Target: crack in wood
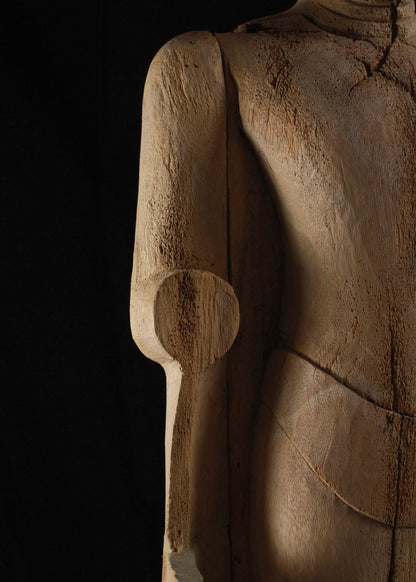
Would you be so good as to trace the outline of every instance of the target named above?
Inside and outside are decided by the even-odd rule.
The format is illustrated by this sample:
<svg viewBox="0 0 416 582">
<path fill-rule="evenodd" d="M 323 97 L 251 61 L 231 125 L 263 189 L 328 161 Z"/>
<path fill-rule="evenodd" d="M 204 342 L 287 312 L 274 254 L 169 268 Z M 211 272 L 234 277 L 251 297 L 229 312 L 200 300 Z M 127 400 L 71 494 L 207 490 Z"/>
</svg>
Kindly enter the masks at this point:
<svg viewBox="0 0 416 582">
<path fill-rule="evenodd" d="M 415 416 L 410 415 L 396 411 L 393 409 L 384 406 L 349 382 L 344 378 L 340 376 L 327 367 L 323 366 L 311 358 L 285 343 L 280 345 L 279 348 L 299 357 L 320 371 L 330 376 L 337 382 L 357 395 L 364 400 L 384 411 L 391 413 L 400 417 L 401 418 L 408 418 L 412 419 L 416 418 Z"/>
<path fill-rule="evenodd" d="M 384 50 L 384 52 L 380 60 L 375 68 L 375 72 L 379 72 L 383 66 L 386 62 L 390 54 L 392 47 L 396 40 L 398 35 L 398 27 L 397 23 L 398 17 L 398 7 L 400 3 L 400 0 L 398 0 L 396 4 L 392 3 L 390 6 L 391 35 L 391 41 Z"/>
<path fill-rule="evenodd" d="M 400 491 L 401 473 L 402 466 L 401 457 L 401 444 L 403 429 L 403 417 L 400 424 L 399 443 L 397 459 L 397 474 L 396 497 L 396 503 L 394 519 L 394 523 L 392 533 L 392 537 L 390 557 L 390 564 L 388 582 L 393 582 L 395 575 L 395 557 L 396 539 L 396 535 L 398 512 Z"/>
<path fill-rule="evenodd" d="M 316 465 L 315 467 L 305 455 L 301 451 L 296 443 L 282 425 L 274 411 L 268 404 L 263 401 L 259 405 L 263 405 L 270 413 L 285 436 L 308 467 L 320 480 L 342 503 L 354 511 L 388 528 L 393 529 L 395 525 L 387 523 L 379 519 L 373 515 L 359 508 L 343 497 L 337 490 L 335 484 L 330 481 Z"/>
<path fill-rule="evenodd" d="M 230 228 L 230 197 L 229 174 L 229 114 L 228 110 L 229 96 L 229 91 L 224 52 L 217 35 L 213 33 L 214 38 L 221 56 L 221 60 L 226 100 L 226 107 L 225 144 L 226 142 L 225 153 L 226 159 L 225 164 L 226 186 L 226 209 L 227 235 L 227 263 L 226 265 L 228 281 L 232 281 L 231 260 L 231 247 L 229 238 Z M 233 554 L 233 549 L 231 529 L 232 486 L 231 473 L 231 447 L 230 443 L 231 439 L 230 430 L 230 396 L 228 387 L 230 372 L 229 367 L 227 362 L 226 375 L 227 382 L 226 395 L 226 402 L 227 458 L 228 482 L 228 513 L 229 525 L 227 529 L 227 533 L 229 546 L 229 553 L 230 563 L 232 566 Z M 231 565 L 230 572 L 230 582 L 233 582 L 233 569 Z"/>
<path fill-rule="evenodd" d="M 387 81 L 392 83 L 400 90 L 408 94 L 409 94 L 412 99 L 412 100 L 416 102 L 416 97 L 413 88 L 408 86 L 394 77 L 390 75 L 384 71 L 379 71 L 380 75 Z"/>
</svg>

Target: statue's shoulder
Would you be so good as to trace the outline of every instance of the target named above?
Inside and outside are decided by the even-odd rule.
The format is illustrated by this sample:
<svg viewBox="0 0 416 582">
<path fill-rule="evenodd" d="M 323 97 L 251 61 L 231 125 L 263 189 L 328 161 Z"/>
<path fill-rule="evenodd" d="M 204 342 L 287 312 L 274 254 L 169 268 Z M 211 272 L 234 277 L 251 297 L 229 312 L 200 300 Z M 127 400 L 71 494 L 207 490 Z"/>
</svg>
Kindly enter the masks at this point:
<svg viewBox="0 0 416 582">
<path fill-rule="evenodd" d="M 165 77 L 169 77 L 169 75 L 175 75 L 179 72 L 190 75 L 194 69 L 200 69 L 207 70 L 221 66 L 221 52 L 217 41 L 214 35 L 208 31 L 191 31 L 179 35 L 167 41 L 159 50 L 154 57 L 149 68 L 148 76 L 160 75 L 161 74 Z"/>
<path fill-rule="evenodd" d="M 144 117 L 152 115 L 156 119 L 161 119 L 165 114 L 171 124 L 174 120 L 182 117 L 177 112 L 194 112 L 195 117 L 199 118 L 204 115 L 212 115 L 212 108 L 218 108 L 224 99 L 224 79 L 222 57 L 219 45 L 214 35 L 207 31 L 197 31 L 184 33 L 173 38 L 166 42 L 154 56 L 148 70 L 143 95 L 143 113 Z"/>
<path fill-rule="evenodd" d="M 218 42 L 213 34 L 207 31 L 186 32 L 173 38 L 164 44 L 154 56 L 148 70 L 143 95 L 143 124 L 150 123 L 153 127 L 152 132 L 159 131 L 161 142 L 166 139 L 166 133 L 196 133 L 195 128 L 205 123 L 205 130 L 221 120 L 225 104 L 225 86 L 222 56 Z"/>
</svg>

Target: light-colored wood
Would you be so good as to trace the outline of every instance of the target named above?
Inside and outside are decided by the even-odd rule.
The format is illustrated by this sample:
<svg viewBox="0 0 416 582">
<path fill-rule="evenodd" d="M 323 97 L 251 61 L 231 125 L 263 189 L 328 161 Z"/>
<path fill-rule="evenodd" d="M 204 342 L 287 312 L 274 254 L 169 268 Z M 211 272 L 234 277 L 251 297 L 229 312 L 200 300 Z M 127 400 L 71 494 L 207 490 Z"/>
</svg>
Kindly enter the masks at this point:
<svg viewBox="0 0 416 582">
<path fill-rule="evenodd" d="M 220 359 L 229 349 L 238 330 L 239 312 L 234 292 L 227 282 L 226 106 L 222 63 L 218 43 L 210 33 L 189 33 L 168 42 L 154 58 L 147 78 L 144 97 L 138 208 L 131 299 L 131 321 L 133 338 L 146 355 L 164 366 L 167 378 L 166 443 L 166 525 L 164 549 L 164 581 L 201 580 L 200 568 L 205 580 L 228 579 L 230 575 L 226 365 Z"/>
<path fill-rule="evenodd" d="M 308 582 L 351 582 L 358 579 L 367 582 L 387 581 L 389 574 L 389 559 L 392 541 L 392 530 L 387 526 L 363 516 L 341 500 L 332 491 L 310 467 L 285 434 L 270 410 L 262 405 L 258 417 L 256 443 L 257 455 L 254 459 L 252 484 L 253 490 L 252 511 L 255 515 L 255 526 L 252 530 L 253 563 L 256 567 L 254 580 L 292 580 Z"/>
<path fill-rule="evenodd" d="M 208 582 L 416 581 L 415 544 L 416 512 L 416 83 L 416 19 L 413 1 L 300 0 L 290 11 L 244 24 L 228 34 L 190 33 L 170 41 L 155 58 L 149 72 L 144 99 L 138 214 L 132 290 L 132 331 L 141 350 L 164 366 L 167 374 L 167 513 L 163 580 L 201 580 Z"/>
<path fill-rule="evenodd" d="M 393 526 L 395 522 L 398 486 L 398 459 L 402 427 L 402 415 L 375 405 L 352 390 L 344 386 L 332 376 L 317 368 L 307 361 L 283 350 L 277 350 L 269 359 L 265 380 L 265 384 L 269 389 L 262 394 L 264 404 L 270 409 L 281 428 L 305 462 L 333 492 L 336 496 L 359 513 L 387 525 Z M 278 384 L 280 388 L 279 394 L 269 388 Z M 416 526 L 416 522 L 407 525 Z"/>
</svg>

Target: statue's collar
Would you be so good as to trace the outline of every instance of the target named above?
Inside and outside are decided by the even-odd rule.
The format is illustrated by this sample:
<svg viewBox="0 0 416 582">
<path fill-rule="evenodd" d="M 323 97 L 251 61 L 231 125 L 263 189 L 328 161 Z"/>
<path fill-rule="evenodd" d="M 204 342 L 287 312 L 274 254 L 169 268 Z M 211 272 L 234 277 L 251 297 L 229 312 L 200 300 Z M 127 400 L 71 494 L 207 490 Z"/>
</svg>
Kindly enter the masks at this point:
<svg viewBox="0 0 416 582">
<path fill-rule="evenodd" d="M 416 20 L 414 0 L 373 0 L 369 2 L 362 0 L 299 0 L 295 8 L 301 11 L 305 16 L 320 28 L 329 32 L 358 39 L 373 38 L 387 38 L 392 41 L 398 38 L 406 40 L 416 36 Z"/>
</svg>

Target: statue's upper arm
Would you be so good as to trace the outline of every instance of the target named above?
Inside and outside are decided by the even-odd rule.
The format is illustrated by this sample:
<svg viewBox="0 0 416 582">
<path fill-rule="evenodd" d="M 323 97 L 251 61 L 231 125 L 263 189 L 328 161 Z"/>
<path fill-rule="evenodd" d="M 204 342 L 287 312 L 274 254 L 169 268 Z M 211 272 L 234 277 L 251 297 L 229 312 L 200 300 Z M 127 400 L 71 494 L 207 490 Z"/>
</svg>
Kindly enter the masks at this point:
<svg viewBox="0 0 416 582">
<path fill-rule="evenodd" d="M 189 284 L 196 288 L 202 283 L 207 289 L 199 291 L 208 297 L 202 301 L 209 305 L 209 288 L 216 289 L 220 284 L 218 279 L 227 280 L 227 163 L 226 128 L 227 124 L 226 95 L 221 52 L 215 36 L 207 32 L 192 32 L 172 39 L 155 55 L 149 70 L 144 91 L 136 238 L 132 279 L 131 316 L 133 334 L 140 348 L 152 358 L 161 360 L 164 356 L 158 356 L 159 332 L 155 330 L 156 308 L 158 293 L 167 277 L 180 270 L 189 272 Z M 184 319 L 186 313 L 175 313 L 172 318 Z M 208 277 L 199 275 L 200 271 L 208 273 Z M 166 321 L 166 309 L 163 316 Z"/>
<path fill-rule="evenodd" d="M 143 102 L 143 117 L 139 181 L 138 217 L 136 237 L 139 256 L 144 253 L 139 275 L 140 279 L 150 277 L 156 272 L 174 268 L 197 268 L 211 270 L 222 277 L 226 275 L 224 260 L 220 258 L 219 250 L 226 246 L 226 98 L 221 53 L 215 37 L 207 32 L 190 32 L 177 37 L 165 44 L 152 61 L 146 81 Z"/>
</svg>

